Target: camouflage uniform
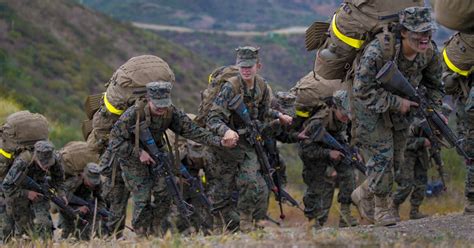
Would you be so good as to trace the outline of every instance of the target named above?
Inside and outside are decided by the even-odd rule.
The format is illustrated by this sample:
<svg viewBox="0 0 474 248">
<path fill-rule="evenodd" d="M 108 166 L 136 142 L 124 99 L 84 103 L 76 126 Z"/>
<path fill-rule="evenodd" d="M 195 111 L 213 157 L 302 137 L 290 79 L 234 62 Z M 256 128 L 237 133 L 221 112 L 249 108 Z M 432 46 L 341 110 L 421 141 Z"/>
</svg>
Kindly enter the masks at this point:
<svg viewBox="0 0 474 248">
<path fill-rule="evenodd" d="M 105 202 L 101 196 L 101 183 L 98 165 L 94 163 L 89 163 L 84 169 L 83 173 L 74 176 L 70 176 L 64 181 L 64 186 L 70 200 L 69 206 L 75 207 L 79 207 L 83 205 L 76 206 L 71 199 L 72 195 L 92 203 L 91 205 L 95 205 L 95 201 L 97 198 L 97 208 L 98 210 L 105 207 Z M 90 239 L 93 220 L 93 215 L 94 209 L 89 209 L 89 212 L 85 215 L 85 219 L 89 222 L 86 226 L 67 216 L 59 212 L 59 216 L 58 227 L 62 229 L 62 238 L 67 238 L 71 235 L 79 239 Z M 106 234 L 105 226 L 100 216 L 97 216 L 95 227 L 98 235 Z"/>
<path fill-rule="evenodd" d="M 425 195 L 426 187 L 428 180 L 428 169 L 430 168 L 431 156 L 432 152 L 440 152 L 423 146 L 428 137 L 424 133 L 421 125 L 422 119 L 416 117 L 410 127 L 409 135 L 407 139 L 407 147 L 405 153 L 405 166 L 398 167 L 398 171 L 395 171 L 395 180 L 397 183 L 397 188 L 393 195 L 393 203 L 392 207 L 395 212 L 396 217 L 399 218 L 399 207 L 411 193 L 410 202 L 411 206 L 410 217 L 412 219 L 417 219 L 427 217 L 427 215 L 421 214 L 419 211 L 419 207 L 422 203 Z M 449 116 L 451 110 L 448 104 L 443 104 L 443 115 Z"/>
<path fill-rule="evenodd" d="M 457 33 L 447 45 L 443 52 L 444 62 L 444 68 L 443 79 L 446 84 L 446 92 L 451 95 L 456 101 L 456 117 L 457 131 L 459 138 L 464 139 L 463 148 L 470 157 L 474 157 L 474 94 L 473 85 L 474 51 L 474 34 Z M 466 162 L 467 172 L 465 186 L 465 194 L 467 201 L 465 213 L 474 213 L 474 165 Z M 457 38 L 457 42 L 452 42 L 456 40 Z"/>
<path fill-rule="evenodd" d="M 164 142 L 162 137 L 164 132 L 169 128 L 174 132 L 186 138 L 192 139 L 208 145 L 220 146 L 220 139 L 209 132 L 199 127 L 189 119 L 184 112 L 171 105 L 170 92 L 171 88 L 171 84 L 167 82 L 152 82 L 147 85 L 147 93 L 148 101 L 145 106 L 136 105 L 128 108 L 114 125 L 110 134 L 110 141 L 108 149 L 118 158 L 122 171 L 122 176 L 128 189 L 132 192 L 133 208 L 133 217 L 132 224 L 136 232 L 141 235 L 146 234 L 150 227 L 153 218 L 164 218 L 168 212 L 171 202 L 171 197 L 164 198 L 159 196 L 167 192 L 160 192 L 157 190 L 153 190 L 155 202 L 154 204 L 160 208 L 162 216 L 154 216 L 150 219 L 151 213 L 151 193 L 153 187 L 158 187 L 163 190 L 165 183 L 163 177 L 156 181 L 151 176 L 149 166 L 145 165 L 140 162 L 139 157 L 142 148 L 134 145 L 134 130 L 131 128 L 136 124 L 142 121 L 146 122 L 158 146 L 163 149 Z M 166 114 L 160 116 L 152 115 L 150 111 L 150 103 L 157 107 L 167 108 Z M 138 115 L 141 118 L 137 121 Z"/>
<path fill-rule="evenodd" d="M 57 191 L 59 196 L 65 197 L 64 184 L 64 172 L 57 153 L 53 153 L 54 147 L 50 142 L 44 141 L 38 141 L 34 147 L 33 156 L 29 151 L 25 150 L 16 157 L 2 184 L 7 200 L 7 210 L 15 220 L 17 235 L 28 234 L 37 234 L 44 238 L 52 238 L 53 230 L 53 224 L 49 210 L 50 206 L 48 199 L 40 197 L 35 201 L 30 201 L 27 197 L 29 191 L 16 184 L 18 179 L 22 174 L 30 177 L 39 184 L 46 184 L 46 176 L 51 176 L 50 186 L 54 187 Z M 41 162 L 43 168 L 39 167 Z"/>
<path fill-rule="evenodd" d="M 368 165 L 369 171 L 367 182 L 370 190 L 376 197 L 374 202 L 381 207 L 376 209 L 376 214 L 380 217 L 383 213 L 387 213 L 387 197 L 392 189 L 393 181 L 392 167 L 396 171 L 399 167 L 404 165 L 404 154 L 409 126 L 413 119 L 413 111 L 404 116 L 398 112 L 401 104 L 401 97 L 385 90 L 375 78 L 377 73 L 387 61 L 385 57 L 384 46 L 379 39 L 374 39 L 365 49 L 355 73 L 353 92 L 353 102 L 355 118 L 355 139 L 359 144 L 369 155 Z M 442 92 L 443 86 L 441 80 L 442 67 L 440 63 L 441 58 L 433 41 L 425 54 L 420 53 L 411 61 L 404 57 L 401 51 L 399 56 L 395 60 L 399 70 L 411 84 L 415 86 L 424 85 L 427 90 L 427 96 L 441 106 Z M 401 22 L 409 32 L 422 32 L 432 29 L 430 13 L 428 8 L 412 7 L 404 10 L 401 15 Z M 393 218 L 386 218 L 392 223 Z M 377 214 L 377 209 L 383 210 Z"/>
<path fill-rule="evenodd" d="M 348 209 L 351 203 L 350 196 L 355 187 L 355 180 L 353 168 L 349 165 L 345 165 L 341 162 L 332 160 L 329 154 L 332 149 L 323 143 L 310 139 L 306 139 L 299 142 L 298 150 L 299 155 L 303 162 L 303 179 L 307 187 L 303 200 L 305 207 L 305 215 L 310 221 L 315 220 L 315 228 L 322 226 L 327 220 L 337 182 L 339 186 L 338 201 Z M 336 91 L 336 94 L 343 94 L 339 98 L 344 99 L 345 104 L 341 101 L 337 101 L 334 106 L 330 107 L 326 106 L 315 111 L 313 115 L 306 119 L 303 124 L 305 134 L 310 137 L 321 127 L 325 128 L 329 134 L 342 144 L 347 143 L 346 132 L 347 128 L 347 124 L 338 120 L 335 113 L 337 109 L 344 110 L 349 110 L 347 95 L 345 91 Z M 351 218 L 350 214 L 341 218 L 341 225 L 343 225 L 343 218 Z M 344 220 L 350 222 L 349 225 L 353 225 L 354 220 Z M 337 172 L 337 176 L 332 175 L 333 171 Z"/>
<path fill-rule="evenodd" d="M 257 220 L 265 218 L 266 213 L 262 213 L 266 210 L 268 198 L 268 189 L 262 176 L 259 171 L 260 167 L 254 147 L 249 144 L 244 135 L 240 136 L 237 147 L 225 150 L 216 148 L 211 150 L 212 155 L 209 171 L 212 177 L 209 193 L 212 199 L 218 220 L 222 218 L 225 223 L 214 223 L 226 227 L 231 230 L 235 230 L 240 220 L 246 227 L 250 227 L 253 219 Z M 221 88 L 208 115 L 207 124 L 210 130 L 223 136 L 227 130 L 231 129 L 235 131 L 244 130 L 245 126 L 237 114 L 228 108 L 228 102 L 237 95 L 234 91 L 232 81 L 239 83 L 242 96 L 245 104 L 249 110 L 252 119 L 264 122 L 266 117 L 271 116 L 276 119 L 279 113 L 270 110 L 270 87 L 266 84 L 261 88 L 255 78 L 253 89 L 249 89 L 239 75 L 228 80 Z M 251 47 L 240 47 L 237 52 L 237 66 L 253 66 L 257 63 L 258 55 L 258 49 Z M 236 189 L 240 190 L 236 210 L 232 201 L 232 192 Z"/>
<path fill-rule="evenodd" d="M 3 242 L 5 243 L 13 234 L 14 230 L 14 221 L 12 217 L 7 213 L 6 208 L 6 200 L 4 192 L 2 187 L 0 187 L 0 243 Z M 2 150 L 2 154 L 0 154 L 0 182 L 2 182 L 9 169 L 12 162 L 11 153 L 7 153 L 6 151 Z"/>
</svg>

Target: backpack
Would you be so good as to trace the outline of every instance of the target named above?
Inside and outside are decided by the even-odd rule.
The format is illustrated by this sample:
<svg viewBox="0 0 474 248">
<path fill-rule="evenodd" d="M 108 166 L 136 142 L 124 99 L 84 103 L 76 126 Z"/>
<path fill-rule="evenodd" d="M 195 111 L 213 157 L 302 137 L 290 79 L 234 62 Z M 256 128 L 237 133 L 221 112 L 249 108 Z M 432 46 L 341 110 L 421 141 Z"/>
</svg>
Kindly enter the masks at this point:
<svg viewBox="0 0 474 248">
<path fill-rule="evenodd" d="M 241 85 L 240 81 L 239 70 L 237 66 L 233 65 L 229 66 L 222 66 L 217 68 L 213 70 L 209 76 L 208 82 L 208 86 L 205 90 L 201 92 L 201 102 L 198 109 L 198 113 L 194 121 L 203 128 L 205 126 L 205 122 L 211 108 L 215 99 L 220 91 L 225 82 L 230 82 L 233 88 L 233 92 L 236 94 L 241 93 Z M 266 81 L 261 76 L 257 75 L 256 78 L 257 87 L 261 89 L 266 89 Z"/>
<path fill-rule="evenodd" d="M 313 71 L 320 76 L 328 80 L 339 79 L 344 80 L 347 73 L 351 67 L 352 63 L 359 51 L 362 51 L 365 45 L 375 38 L 376 34 L 380 33 L 384 28 L 398 21 L 398 12 L 408 7 L 415 6 L 423 6 L 423 1 L 417 0 L 383 1 L 375 0 L 347 0 L 336 12 L 333 17 L 328 30 L 329 35 L 324 43 L 318 42 L 321 47 L 315 46 L 311 48 L 319 48 L 316 54 Z M 313 35 L 320 35 L 320 30 L 318 34 L 316 31 Z"/>
<path fill-rule="evenodd" d="M 325 102 L 332 97 L 333 93 L 338 90 L 344 89 L 345 87 L 341 80 L 327 80 L 316 74 L 315 75 L 312 71 L 298 81 L 294 87 L 289 90 L 296 96 L 295 104 L 297 116 L 306 118 L 310 116 L 311 109 L 323 107 L 327 105 Z"/>
<path fill-rule="evenodd" d="M 73 176 L 82 172 L 86 165 L 91 162 L 98 163 L 99 159 L 99 155 L 91 149 L 87 143 L 83 141 L 73 141 L 66 144 L 59 152 L 60 157 L 63 165 L 64 171 L 67 175 Z"/>
<path fill-rule="evenodd" d="M 15 153 L 17 150 L 31 147 L 38 141 L 43 140 L 47 140 L 49 135 L 49 125 L 47 119 L 43 115 L 26 111 L 19 111 L 8 116 L 0 131 L 1 132 L 2 150 L 8 153 Z"/>
<path fill-rule="evenodd" d="M 108 135 L 113 125 L 127 108 L 135 104 L 135 101 L 144 97 L 146 93 L 146 84 L 150 82 L 162 81 L 175 82 L 175 75 L 167 63 L 162 59 L 156 56 L 150 55 L 144 55 L 133 57 L 117 69 L 109 81 L 105 86 L 107 87 L 106 92 L 98 96 L 94 95 L 88 97 L 85 108 L 89 118 L 92 116 L 92 123 L 85 121 L 83 124 L 83 133 L 87 142 L 100 150 L 98 146 L 102 146 L 108 142 Z M 97 104 L 97 100 L 101 101 Z"/>
<path fill-rule="evenodd" d="M 215 98 L 220 91 L 221 88 L 227 80 L 240 74 L 237 66 L 232 65 L 230 66 L 222 66 L 217 68 L 213 70 L 209 76 L 208 81 L 208 87 L 201 92 L 201 102 L 198 108 L 198 113 L 194 121 L 203 128 L 205 126 L 205 122 L 209 112 L 213 104 Z"/>
</svg>

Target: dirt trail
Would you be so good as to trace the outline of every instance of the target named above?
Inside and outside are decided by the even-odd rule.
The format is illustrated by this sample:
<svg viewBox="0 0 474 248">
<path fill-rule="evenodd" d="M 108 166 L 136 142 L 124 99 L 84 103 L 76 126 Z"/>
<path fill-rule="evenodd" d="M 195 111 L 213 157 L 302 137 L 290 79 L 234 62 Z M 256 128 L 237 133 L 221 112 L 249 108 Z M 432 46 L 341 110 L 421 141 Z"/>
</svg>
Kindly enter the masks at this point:
<svg viewBox="0 0 474 248">
<path fill-rule="evenodd" d="M 390 247 L 394 246 L 401 247 L 411 246 L 422 247 L 430 246 L 453 247 L 474 247 L 474 216 L 465 216 L 461 214 L 451 214 L 444 216 L 436 216 L 419 220 L 410 220 L 401 222 L 395 226 L 389 227 L 364 226 L 347 228 L 324 228 L 317 231 L 313 231 L 303 226 L 278 228 L 270 225 L 262 232 L 251 233 L 247 235 L 235 236 L 223 243 L 214 243 L 213 245 L 225 247 L 308 247 L 312 246 L 337 247 L 372 247 L 377 246 Z"/>
<path fill-rule="evenodd" d="M 152 30 L 157 31 L 169 31 L 185 33 L 198 32 L 205 33 L 220 34 L 224 34 L 230 36 L 237 36 L 235 37 L 244 36 L 267 36 L 273 34 L 291 35 L 296 34 L 304 34 L 307 27 L 290 27 L 286 28 L 260 32 L 261 31 L 239 31 L 217 30 L 193 29 L 184 27 L 152 24 L 135 22 L 132 22 L 133 25 L 140 28 Z"/>
</svg>

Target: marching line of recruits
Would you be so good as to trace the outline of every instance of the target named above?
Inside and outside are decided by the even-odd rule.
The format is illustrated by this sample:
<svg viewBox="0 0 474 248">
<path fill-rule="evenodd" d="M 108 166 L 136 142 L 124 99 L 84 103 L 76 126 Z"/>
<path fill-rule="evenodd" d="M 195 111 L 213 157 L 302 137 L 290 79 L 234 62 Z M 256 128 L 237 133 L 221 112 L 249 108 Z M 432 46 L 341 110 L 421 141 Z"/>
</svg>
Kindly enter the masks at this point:
<svg viewBox="0 0 474 248">
<path fill-rule="evenodd" d="M 321 104 L 310 107 L 294 104 L 298 96 L 288 92 L 273 93 L 264 79 L 258 75 L 261 65 L 258 48 L 247 46 L 237 48 L 237 75 L 226 79 L 217 93 L 205 119 L 205 127 L 200 126 L 174 105 L 171 100 L 172 83 L 165 81 L 147 82 L 145 100 L 131 106 L 122 113 L 107 136 L 107 144 L 103 144 L 101 160 L 86 164 L 82 172 L 65 177 L 64 169 L 52 143 L 45 140 L 38 141 L 30 148 L 14 154 L 11 162 L 1 164 L 4 173 L 0 211 L 0 234 L 3 241 L 13 236 L 36 235 L 43 238 L 52 237 L 54 228 L 50 212 L 49 200 L 42 193 L 28 189 L 20 182 L 25 175 L 40 184 L 47 183 L 56 189 L 55 193 L 66 205 L 70 205 L 93 226 L 64 214 L 60 215 L 59 225 L 64 239 L 70 236 L 85 240 L 94 235 L 121 237 L 125 228 L 126 208 L 130 196 L 133 207 L 131 228 L 138 236 L 161 235 L 167 230 L 238 231 L 247 232 L 260 228 L 259 221 L 267 218 L 269 189 L 262 175 L 260 160 L 248 138 L 247 126 L 231 106 L 235 97 L 240 95 L 252 119 L 276 147 L 276 141 L 298 144 L 298 153 L 303 163 L 303 180 L 307 187 L 304 197 L 304 214 L 316 230 L 327 222 L 335 188 L 339 188 L 337 200 L 340 204 L 340 228 L 359 224 L 351 214 L 351 203 L 359 210 L 361 222 L 385 226 L 393 225 L 400 221 L 399 207 L 411 193 L 410 219 L 425 218 L 419 209 L 424 197 L 432 143 L 419 128 L 423 118 L 414 114 L 418 104 L 384 89 L 375 77 L 387 60 L 392 60 L 403 75 L 415 87 L 423 87 L 435 110 L 447 118 L 450 112 L 449 106 L 441 104 L 445 92 L 456 98 L 457 132 L 464 140 L 463 147 L 469 156 L 474 156 L 473 125 L 474 92 L 471 88 L 474 53 L 469 54 L 461 67 L 455 65 L 446 55 L 446 49 L 442 55 L 431 38 L 434 27 L 429 9 L 424 7 L 407 7 L 399 15 L 400 29 L 393 31 L 397 37 L 394 50 L 387 55 L 384 39 L 374 39 L 364 47 L 354 65 L 349 91 L 337 90 Z M 196 192 L 184 191 L 185 199 L 195 206 L 190 228 L 174 210 L 173 199 L 163 178 L 155 180 L 150 170 L 151 166 L 158 163 L 138 141 L 136 129 L 141 122 L 145 122 L 160 150 L 169 151 L 164 135 L 167 129 L 187 139 L 179 161 L 199 180 L 205 177 L 206 192 L 212 204 L 211 210 L 198 202 Z M 357 185 L 354 167 L 342 162 L 344 154 L 313 137 L 322 127 L 341 144 L 353 144 L 362 151 L 367 168 L 366 178 L 361 185 Z M 467 169 L 465 214 L 474 214 L 474 167 L 466 160 Z M 473 52 L 473 35 L 458 33 L 448 46 L 469 46 L 462 49 Z M 106 219 L 96 218 L 93 213 L 103 207 L 111 213 Z M 76 195 L 93 204 L 73 205 L 71 195 Z M 279 167 L 284 167 L 284 160 L 278 155 Z M 397 184 L 396 192 L 392 192 L 394 180 Z M 180 186 L 189 187 L 181 178 Z M 3 158 L 10 155 L 1 149 Z M 337 31 L 335 35 L 350 38 Z M 283 172 L 283 186 L 287 180 Z M 349 134 L 348 123 L 352 126 Z"/>
</svg>

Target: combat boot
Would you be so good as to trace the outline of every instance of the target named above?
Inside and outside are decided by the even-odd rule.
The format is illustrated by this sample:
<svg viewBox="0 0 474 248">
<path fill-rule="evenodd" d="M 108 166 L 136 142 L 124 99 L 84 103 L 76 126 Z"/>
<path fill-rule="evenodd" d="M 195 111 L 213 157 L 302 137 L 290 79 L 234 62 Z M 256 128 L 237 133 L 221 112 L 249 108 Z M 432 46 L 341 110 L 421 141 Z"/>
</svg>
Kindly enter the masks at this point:
<svg viewBox="0 0 474 248">
<path fill-rule="evenodd" d="M 395 203 L 392 201 L 390 206 L 391 212 L 392 210 L 392 215 L 396 218 L 396 222 L 400 222 L 401 220 L 400 214 L 399 213 L 400 209 L 400 205 Z"/>
<path fill-rule="evenodd" d="M 240 216 L 240 231 L 246 233 L 256 230 L 255 229 L 253 222 L 253 218 L 251 214 L 242 213 L 241 211 Z"/>
<path fill-rule="evenodd" d="M 383 197 L 379 196 L 375 196 L 375 209 L 374 214 L 375 224 L 378 226 L 391 226 L 396 224 L 397 223 L 397 219 L 393 215 L 389 205 L 389 200 L 390 198 L 386 196 Z"/>
<path fill-rule="evenodd" d="M 341 204 L 340 211 L 339 227 L 346 227 L 353 226 L 357 226 L 358 224 L 357 220 L 351 215 L 350 204 Z"/>
<path fill-rule="evenodd" d="M 363 224 L 373 224 L 374 222 L 374 197 L 373 193 L 369 191 L 368 187 L 368 183 L 366 179 L 359 187 L 358 187 L 352 192 L 351 197 L 352 201 L 357 207 L 360 216 L 363 222 Z"/>
<path fill-rule="evenodd" d="M 308 222 L 309 220 L 309 224 L 312 230 L 315 231 L 320 229 L 324 226 L 318 221 L 320 220 L 314 219 L 309 219 Z"/>
<path fill-rule="evenodd" d="M 474 215 L 474 199 L 467 199 L 465 204 L 464 213 L 462 214 L 467 215 Z"/>
<path fill-rule="evenodd" d="M 420 219 L 428 217 L 428 215 L 424 214 L 419 211 L 419 206 L 413 206 L 412 204 L 411 209 L 409 214 L 409 218 L 412 219 Z"/>
</svg>

